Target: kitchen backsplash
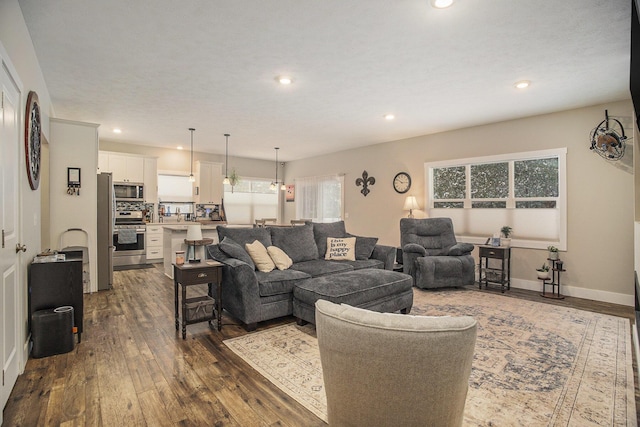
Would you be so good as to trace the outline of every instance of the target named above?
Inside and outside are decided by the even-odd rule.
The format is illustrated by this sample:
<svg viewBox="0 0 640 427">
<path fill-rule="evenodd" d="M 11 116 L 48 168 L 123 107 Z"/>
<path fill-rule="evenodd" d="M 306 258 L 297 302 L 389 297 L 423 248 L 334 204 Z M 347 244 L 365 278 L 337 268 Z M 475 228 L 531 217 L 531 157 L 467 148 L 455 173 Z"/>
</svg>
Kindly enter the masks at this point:
<svg viewBox="0 0 640 427">
<path fill-rule="evenodd" d="M 189 203 L 163 202 L 158 205 L 158 218 L 160 222 L 176 222 L 184 220 L 189 221 L 194 221 L 198 219 L 220 221 L 224 221 L 224 211 L 219 204 L 197 204 Z"/>
<path fill-rule="evenodd" d="M 153 210 L 153 204 L 151 203 L 138 202 L 122 201 L 118 201 L 116 204 L 116 209 L 118 212 L 123 211 L 142 211 L 146 210 L 150 212 Z"/>
<path fill-rule="evenodd" d="M 139 202 L 127 201 L 116 201 L 116 212 L 133 211 L 141 211 L 145 214 L 144 219 L 147 222 L 152 222 L 155 220 L 154 209 L 154 204 L 152 203 Z"/>
</svg>

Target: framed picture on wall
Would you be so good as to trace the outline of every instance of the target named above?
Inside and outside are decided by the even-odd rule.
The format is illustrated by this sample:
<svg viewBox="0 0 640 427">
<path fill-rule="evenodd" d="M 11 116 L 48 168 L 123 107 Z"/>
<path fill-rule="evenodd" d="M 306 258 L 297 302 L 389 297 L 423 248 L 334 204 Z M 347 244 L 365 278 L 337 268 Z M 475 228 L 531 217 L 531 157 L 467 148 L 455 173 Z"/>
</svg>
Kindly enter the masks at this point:
<svg viewBox="0 0 640 427">
<path fill-rule="evenodd" d="M 286 202 L 291 202 L 295 201 L 295 186 L 293 185 L 286 185 L 286 189 L 285 198 Z"/>
</svg>

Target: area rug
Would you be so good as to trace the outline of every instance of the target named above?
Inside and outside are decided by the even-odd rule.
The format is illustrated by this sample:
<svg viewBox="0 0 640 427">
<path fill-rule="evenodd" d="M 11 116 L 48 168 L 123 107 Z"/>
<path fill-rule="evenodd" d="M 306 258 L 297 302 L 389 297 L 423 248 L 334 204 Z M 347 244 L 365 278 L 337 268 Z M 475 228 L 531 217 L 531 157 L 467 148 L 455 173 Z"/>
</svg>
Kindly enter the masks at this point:
<svg viewBox="0 0 640 427">
<path fill-rule="evenodd" d="M 472 315 L 478 322 L 478 334 L 464 417 L 464 426 L 637 426 L 632 361 L 630 323 L 628 319 L 546 304 L 516 299 L 500 295 L 463 290 L 451 290 L 432 292 L 415 289 L 413 315 Z M 293 323 L 223 341 L 229 348 L 279 388 L 323 420 L 327 421 L 325 396 L 318 346 L 313 325 L 299 327 Z"/>
</svg>

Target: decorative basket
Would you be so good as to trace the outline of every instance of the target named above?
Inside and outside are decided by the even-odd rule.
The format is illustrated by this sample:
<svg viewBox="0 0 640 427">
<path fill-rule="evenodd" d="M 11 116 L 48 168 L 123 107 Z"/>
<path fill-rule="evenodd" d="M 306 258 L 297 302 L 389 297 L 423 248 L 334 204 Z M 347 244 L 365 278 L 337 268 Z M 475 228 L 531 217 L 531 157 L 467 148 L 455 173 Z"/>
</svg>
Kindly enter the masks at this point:
<svg viewBox="0 0 640 427">
<path fill-rule="evenodd" d="M 199 296 L 201 297 L 188 298 L 185 303 L 186 309 L 186 322 L 195 322 L 205 320 L 213 319 L 214 304 L 215 300 L 208 296 Z"/>
</svg>

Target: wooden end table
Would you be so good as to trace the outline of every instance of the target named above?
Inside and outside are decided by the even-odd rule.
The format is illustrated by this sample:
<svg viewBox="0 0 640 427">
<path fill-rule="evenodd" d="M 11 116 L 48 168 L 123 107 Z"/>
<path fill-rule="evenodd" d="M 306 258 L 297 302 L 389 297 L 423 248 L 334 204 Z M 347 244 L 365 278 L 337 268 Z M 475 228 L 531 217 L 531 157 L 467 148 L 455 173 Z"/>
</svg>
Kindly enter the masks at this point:
<svg viewBox="0 0 640 427">
<path fill-rule="evenodd" d="M 216 319 L 218 331 L 221 331 L 222 295 L 222 270 L 223 264 L 213 260 L 207 260 L 197 263 L 187 263 L 180 265 L 173 264 L 175 300 L 175 320 L 176 330 L 180 330 L 180 324 L 182 324 L 182 338 L 186 340 L 186 325 L 191 324 L 208 321 L 210 326 L 213 319 Z M 187 287 L 200 284 L 208 284 L 208 297 L 215 298 L 215 303 L 213 312 L 211 316 L 189 319 L 187 315 L 187 304 L 200 298 L 186 298 Z M 217 293 L 214 297 L 212 285 L 215 281 L 216 285 Z M 181 285 L 181 297 L 179 301 L 179 288 Z"/>
<path fill-rule="evenodd" d="M 505 289 L 510 290 L 511 268 L 511 248 L 502 246 L 498 247 L 483 245 L 479 245 L 479 266 L 480 270 L 479 285 L 481 290 L 483 282 L 486 289 L 491 284 L 497 284 L 501 286 L 501 292 L 504 293 Z M 490 267 L 489 261 L 491 259 L 500 261 L 500 268 Z"/>
</svg>

